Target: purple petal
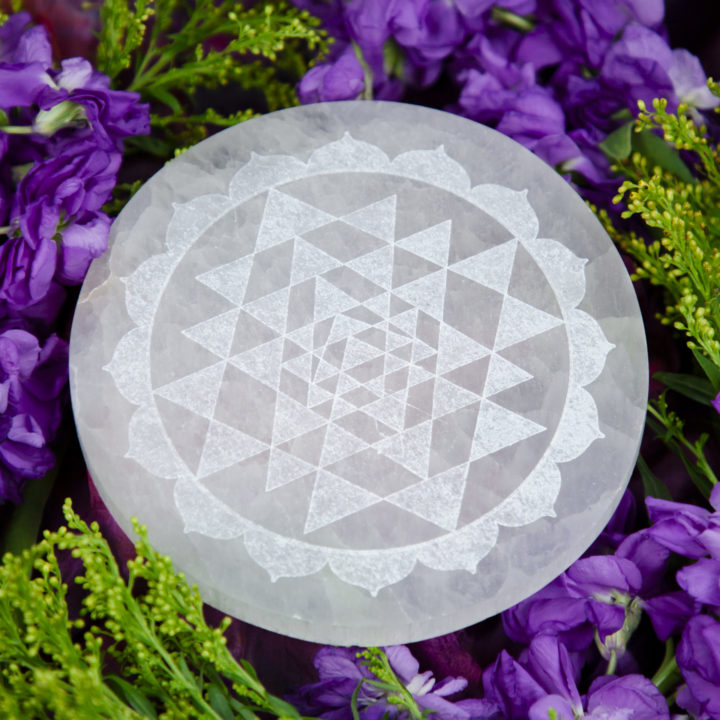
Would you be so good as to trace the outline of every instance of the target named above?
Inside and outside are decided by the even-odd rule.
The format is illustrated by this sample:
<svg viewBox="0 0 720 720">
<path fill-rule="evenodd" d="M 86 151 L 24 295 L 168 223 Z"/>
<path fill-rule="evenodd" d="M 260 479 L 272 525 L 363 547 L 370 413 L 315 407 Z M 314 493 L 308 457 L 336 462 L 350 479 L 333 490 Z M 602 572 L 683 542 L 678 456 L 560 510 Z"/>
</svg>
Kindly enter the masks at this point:
<svg viewBox="0 0 720 720">
<path fill-rule="evenodd" d="M 549 695 L 538 700 L 531 706 L 528 716 L 529 720 L 548 720 L 551 711 L 555 712 L 554 717 L 558 720 L 574 720 L 578 715 L 574 712 L 572 707 L 565 698 L 559 695 Z"/>
<path fill-rule="evenodd" d="M 539 636 L 531 642 L 528 654 L 528 668 L 534 677 L 548 693 L 559 695 L 566 699 L 570 705 L 579 714 L 583 708 L 574 675 L 574 669 L 567 649 L 556 637 L 546 636 Z"/>
<path fill-rule="evenodd" d="M 408 648 L 402 645 L 384 647 L 384 650 L 392 668 L 401 680 L 406 684 L 410 682 L 419 672 L 419 663 L 413 656 Z"/>
<path fill-rule="evenodd" d="M 642 576 L 636 565 L 629 560 L 612 556 L 594 556 L 577 560 L 566 572 L 568 590 L 570 594 L 579 597 L 594 597 L 598 599 L 609 596 L 612 591 L 635 594 L 639 591 L 642 584 Z"/>
<path fill-rule="evenodd" d="M 588 693 L 587 706 L 588 713 L 593 717 L 603 711 L 618 709 L 630 713 L 626 716 L 636 720 L 654 720 L 669 719 L 669 712 L 666 700 L 656 687 L 648 678 L 638 675 L 627 675 L 617 678 L 607 676 L 596 679 L 591 685 Z"/>
<path fill-rule="evenodd" d="M 694 564 L 681 569 L 676 575 L 678 583 L 688 594 L 705 604 L 720 606 L 720 561 L 712 559 L 701 558 Z"/>
<path fill-rule="evenodd" d="M 692 616 L 700 609 L 696 601 L 683 591 L 678 591 L 657 596 L 643 602 L 643 608 L 649 616 L 655 631 L 659 639 L 664 642 L 671 636 L 678 633 Z"/>
<path fill-rule="evenodd" d="M 720 624 L 712 618 L 704 615 L 697 615 L 688 622 L 676 651 L 677 663 L 687 683 L 687 693 L 678 696 L 678 703 L 689 709 L 698 717 L 706 717 L 701 714 L 706 713 L 708 717 L 720 717 Z"/>
</svg>

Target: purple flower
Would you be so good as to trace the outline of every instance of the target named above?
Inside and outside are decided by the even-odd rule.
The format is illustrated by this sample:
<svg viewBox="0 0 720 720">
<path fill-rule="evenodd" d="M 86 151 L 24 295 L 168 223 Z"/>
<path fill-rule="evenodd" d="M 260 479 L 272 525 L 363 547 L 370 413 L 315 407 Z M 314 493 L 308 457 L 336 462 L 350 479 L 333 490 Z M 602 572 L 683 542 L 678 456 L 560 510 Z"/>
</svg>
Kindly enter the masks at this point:
<svg viewBox="0 0 720 720">
<path fill-rule="evenodd" d="M 601 638 L 620 630 L 625 622 L 626 610 L 633 596 L 637 595 L 642 584 L 642 576 L 636 565 L 629 560 L 612 556 L 595 556 L 587 558 L 582 558 L 574 563 L 565 574 L 568 593 L 574 597 L 583 597 L 587 599 L 586 611 L 590 620 L 597 628 Z"/>
<path fill-rule="evenodd" d="M 711 403 L 717 412 L 720 413 L 720 392 L 719 392 Z"/>
<path fill-rule="evenodd" d="M 672 63 L 672 52 L 666 41 L 658 34 L 640 24 L 629 24 L 625 30 L 621 38 L 611 46 L 604 59 L 599 77 L 605 86 L 620 94 L 626 107 L 634 109 L 637 105 L 638 100 L 644 100 L 649 106 L 655 97 L 674 99 L 673 84 L 669 75 L 669 70 Z"/>
<path fill-rule="evenodd" d="M 460 17 L 453 4 L 444 0 L 431 0 L 423 12 L 418 14 L 403 12 L 396 15 L 393 22 L 394 37 L 401 46 L 411 49 L 410 58 L 415 64 L 424 65 L 445 58 L 464 41 L 466 32 Z M 403 7 L 410 8 L 414 3 L 403 3 Z"/>
<path fill-rule="evenodd" d="M 359 657 L 357 649 L 326 647 L 317 652 L 314 663 L 321 680 L 317 683 L 300 688 L 292 700 L 301 711 L 331 720 L 352 720 L 352 695 L 357 691 L 357 706 L 360 717 L 366 720 L 379 720 L 386 715 L 391 718 L 400 718 L 400 707 L 390 701 L 384 690 L 372 684 L 378 680 Z M 453 703 L 445 698 L 466 688 L 468 682 L 463 678 L 447 678 L 438 684 L 429 672 L 420 673 L 418 663 L 405 645 L 384 648 L 392 670 L 413 696 L 418 706 L 423 710 L 430 710 L 438 719 L 467 720 L 477 716 L 477 710 L 483 704 L 479 701 L 467 700 Z"/>
<path fill-rule="evenodd" d="M 720 717 L 720 624 L 713 618 L 703 615 L 697 615 L 689 620 L 676 651 L 677 663 L 687 684 L 678 694 L 677 701 L 680 706 L 691 712 L 694 717 L 702 720 Z"/>
<path fill-rule="evenodd" d="M 365 83 L 363 69 L 355 54 L 352 46 L 348 45 L 344 52 L 333 62 L 321 63 L 312 68 L 302 79 L 298 87 L 298 93 L 301 103 L 312 103 L 355 99 L 362 93 Z"/>
<path fill-rule="evenodd" d="M 548 693 L 561 696 L 572 710 L 572 716 L 582 715 L 582 703 L 576 683 L 580 668 L 575 666 L 567 649 L 556 637 L 546 636 L 539 636 L 532 641 L 529 648 L 527 658 L 528 669 Z"/>
<path fill-rule="evenodd" d="M 546 696 L 546 691 L 526 669 L 503 650 L 499 655 L 494 664 L 487 669 L 483 675 L 484 698 L 487 705 L 503 718 L 510 720 L 525 720 L 528 716 L 529 709 L 539 699 Z"/>
<path fill-rule="evenodd" d="M 691 596 L 702 603 L 713 606 L 720 607 L 720 561 L 707 558 L 702 558 L 693 564 L 683 568 L 676 574 L 678 584 Z"/>
<path fill-rule="evenodd" d="M 670 717 L 666 699 L 648 678 L 638 675 L 627 675 L 622 677 L 603 676 L 598 678 L 591 684 L 587 695 L 586 708 L 587 712 L 586 717 L 596 720 L 618 720 L 623 717 L 632 720 L 659 720 Z"/>
<path fill-rule="evenodd" d="M 529 644 L 536 635 L 544 634 L 557 635 L 570 650 L 581 650 L 587 648 L 593 638 L 593 629 L 587 618 L 584 599 L 570 596 L 565 585 L 564 576 L 560 576 L 536 593 L 503 613 L 502 617 L 503 627 L 507 635 L 517 642 Z"/>
<path fill-rule="evenodd" d="M 67 379 L 67 343 L 52 335 L 42 347 L 34 335 L 21 328 L 11 327 L 4 329 L 0 334 L 0 503 L 7 501 L 20 502 L 22 487 L 26 479 L 41 476 L 51 468 L 54 460 L 52 453 L 46 446 L 56 431 L 60 421 L 62 395 Z"/>
<path fill-rule="evenodd" d="M 657 596 L 643 601 L 642 606 L 652 622 L 656 634 L 660 640 L 664 642 L 672 635 L 679 633 L 690 618 L 700 610 L 700 604 L 683 591 L 677 591 Z"/>
<path fill-rule="evenodd" d="M 701 534 L 708 528 L 711 513 L 707 510 L 697 506 L 648 497 L 646 503 L 652 526 L 646 531 L 654 540 L 673 552 L 692 558 L 698 558 L 707 554 L 707 549 L 699 539 Z"/>
</svg>

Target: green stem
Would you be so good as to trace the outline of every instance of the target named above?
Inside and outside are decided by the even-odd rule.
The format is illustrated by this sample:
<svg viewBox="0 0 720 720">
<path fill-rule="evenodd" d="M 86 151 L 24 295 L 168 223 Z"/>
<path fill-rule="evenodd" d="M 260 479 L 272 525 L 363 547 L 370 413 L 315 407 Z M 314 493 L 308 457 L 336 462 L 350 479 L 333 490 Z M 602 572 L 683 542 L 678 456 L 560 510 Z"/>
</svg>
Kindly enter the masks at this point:
<svg viewBox="0 0 720 720">
<path fill-rule="evenodd" d="M 667 639 L 665 646 L 665 652 L 663 661 L 651 680 L 653 683 L 664 696 L 668 691 L 675 688 L 681 676 L 675 657 L 675 647 L 672 639 Z"/>
<path fill-rule="evenodd" d="M 364 78 L 364 89 L 361 96 L 363 100 L 373 100 L 373 94 L 374 76 L 372 71 L 365 59 L 362 51 L 359 45 L 353 40 L 353 50 L 363 70 Z"/>
<path fill-rule="evenodd" d="M 32 126 L 19 126 L 5 125 L 0 127 L 0 131 L 4 132 L 8 134 L 33 134 L 34 132 Z"/>
<path fill-rule="evenodd" d="M 608 665 L 606 670 L 605 675 L 614 675 L 616 671 L 617 663 L 617 652 L 614 650 L 612 650 L 609 658 Z"/>
<path fill-rule="evenodd" d="M 499 6 L 493 6 L 491 13 L 491 19 L 511 29 L 524 33 L 532 31 L 536 26 L 535 19 L 531 16 L 522 16 Z"/>
</svg>

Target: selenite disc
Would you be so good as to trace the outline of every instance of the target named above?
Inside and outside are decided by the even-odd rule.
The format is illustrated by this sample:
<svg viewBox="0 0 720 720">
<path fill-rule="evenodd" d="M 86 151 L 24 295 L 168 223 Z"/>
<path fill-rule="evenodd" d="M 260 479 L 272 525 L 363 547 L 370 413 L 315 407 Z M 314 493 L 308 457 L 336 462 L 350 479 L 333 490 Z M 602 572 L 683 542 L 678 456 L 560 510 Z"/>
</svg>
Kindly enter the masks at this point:
<svg viewBox="0 0 720 720">
<path fill-rule="evenodd" d="M 377 645 L 411 642 L 453 631 L 506 609 L 551 581 L 589 546 L 612 515 L 633 469 L 643 426 L 648 377 L 644 331 L 634 291 L 619 255 L 585 203 L 551 168 L 505 136 L 468 120 L 423 107 L 381 102 L 344 102 L 285 109 L 225 130 L 178 156 L 144 185 L 112 225 L 110 252 L 93 263 L 77 306 L 71 339 L 71 387 L 78 432 L 92 477 L 114 517 L 128 534 L 133 515 L 148 526 L 150 540 L 199 586 L 205 600 L 223 611 L 273 631 L 323 643 Z"/>
</svg>

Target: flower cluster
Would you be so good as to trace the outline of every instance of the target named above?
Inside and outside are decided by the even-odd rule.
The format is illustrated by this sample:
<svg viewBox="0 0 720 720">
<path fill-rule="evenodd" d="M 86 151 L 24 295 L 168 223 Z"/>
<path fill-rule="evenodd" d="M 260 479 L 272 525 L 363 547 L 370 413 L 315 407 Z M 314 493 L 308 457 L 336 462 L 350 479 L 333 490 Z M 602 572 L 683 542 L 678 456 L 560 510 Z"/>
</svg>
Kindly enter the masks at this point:
<svg viewBox="0 0 720 720">
<path fill-rule="evenodd" d="M 65 59 L 58 70 L 53 67 L 49 39 L 43 27 L 31 25 L 28 13 L 16 13 L 0 27 L 0 201 L 0 501 L 19 501 L 23 479 L 42 475 L 54 462 L 46 444 L 52 440 L 59 422 L 60 405 L 67 378 L 67 342 L 48 332 L 61 310 L 67 286 L 81 283 L 91 261 L 106 249 L 110 220 L 101 208 L 112 192 L 122 157 L 123 137 L 149 132 L 148 108 L 140 104 L 138 94 L 111 90 L 107 79 L 82 58 Z"/>
<path fill-rule="evenodd" d="M 388 660 L 421 709 L 432 709 L 439 718 L 481 717 L 490 720 L 571 720 L 582 717 L 604 720 L 623 718 L 634 720 L 670 718 L 668 704 L 661 690 L 673 690 L 680 679 L 674 702 L 698 720 L 720 719 L 720 583 L 720 486 L 716 486 L 710 498 L 714 510 L 649 497 L 646 501 L 651 526 L 627 535 L 625 531 L 634 514 L 632 496 L 627 493 L 614 517 L 590 552 L 547 586 L 503 614 L 502 621 L 506 637 L 524 648 L 515 658 L 504 648 L 482 674 L 484 698 L 451 704 L 443 697 L 466 688 L 463 678 L 453 678 L 434 686 L 430 673 L 420 674 L 418 664 L 404 647 L 387 648 Z M 373 676 L 350 649 L 323 648 L 315 659 L 321 682 L 302 688 L 298 694 L 301 709 L 334 720 L 351 718 L 351 699 L 359 683 Z M 671 650 L 679 637 L 675 655 L 669 651 L 652 681 L 641 674 L 629 643 L 645 615 L 652 633 Z M 356 696 L 362 717 L 406 717 L 373 685 L 362 684 Z M 679 557 L 693 560 L 676 572 Z M 676 674 L 673 684 L 663 686 Z"/>
<path fill-rule="evenodd" d="M 448 109 L 489 125 L 526 146 L 567 177 L 590 191 L 591 199 L 606 205 L 618 183 L 599 144 L 624 122 L 630 120 L 639 100 L 651 101 L 655 97 L 667 97 L 674 108 L 680 100 L 702 110 L 716 106 L 717 100 L 707 90 L 705 75 L 697 58 L 685 50 L 670 50 L 662 28 L 664 5 L 662 0 L 614 0 L 610 2 L 553 0 L 353 0 L 322 3 L 317 0 L 294 0 L 322 17 L 326 28 L 336 39 L 329 59 L 311 69 L 298 86 L 302 102 L 343 100 L 371 94 L 378 99 L 401 99 L 406 91 L 453 83 L 458 90 L 455 102 Z"/>
</svg>

